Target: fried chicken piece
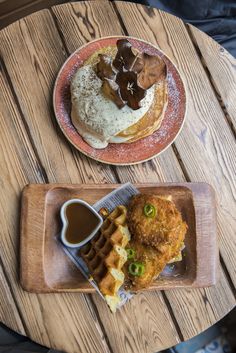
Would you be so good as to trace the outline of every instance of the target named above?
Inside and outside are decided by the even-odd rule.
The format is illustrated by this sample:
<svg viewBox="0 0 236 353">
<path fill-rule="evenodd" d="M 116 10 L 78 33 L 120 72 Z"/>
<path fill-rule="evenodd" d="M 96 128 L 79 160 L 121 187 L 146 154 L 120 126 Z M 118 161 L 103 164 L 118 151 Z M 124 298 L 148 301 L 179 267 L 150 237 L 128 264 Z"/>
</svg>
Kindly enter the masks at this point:
<svg viewBox="0 0 236 353">
<path fill-rule="evenodd" d="M 144 245 L 136 241 L 130 241 L 127 246 L 127 248 L 131 248 L 135 253 L 135 258 L 127 261 L 122 269 L 125 275 L 125 284 L 124 282 L 125 289 L 129 290 L 136 291 L 140 289 L 147 288 L 152 282 L 155 277 L 162 271 L 166 264 L 165 259 L 157 250 L 152 247 Z M 143 264 L 144 268 L 144 273 L 140 276 L 133 276 L 129 271 L 129 265 L 134 262 Z"/>
<path fill-rule="evenodd" d="M 127 218 L 129 230 L 133 236 L 133 240 L 139 241 L 142 244 L 151 246 L 157 249 L 159 252 L 164 253 L 171 247 L 171 256 L 177 254 L 178 243 L 183 242 L 187 226 L 185 222 L 183 222 L 181 214 L 178 210 L 173 202 L 154 195 L 142 194 L 138 194 L 133 197 L 129 205 L 128 212 L 128 218 Z M 156 213 L 154 217 L 147 217 L 144 212 L 145 205 L 152 205 L 156 209 Z"/>
<path fill-rule="evenodd" d="M 127 262 L 124 269 L 126 276 L 126 287 L 133 290 L 136 290 L 148 287 L 156 277 L 160 274 L 169 261 L 179 254 L 181 248 L 184 240 L 187 229 L 187 224 L 183 221 L 180 213 L 173 202 L 154 195 L 139 194 L 133 197 L 129 205 L 127 222 L 132 238 L 127 247 L 134 249 L 135 254 L 135 258 Z M 143 263 L 145 270 L 141 276 L 133 276 L 128 269 L 129 265 L 132 261 L 137 263 Z M 145 205 L 151 205 L 155 210 L 154 215 L 148 217 L 145 213 Z"/>
</svg>

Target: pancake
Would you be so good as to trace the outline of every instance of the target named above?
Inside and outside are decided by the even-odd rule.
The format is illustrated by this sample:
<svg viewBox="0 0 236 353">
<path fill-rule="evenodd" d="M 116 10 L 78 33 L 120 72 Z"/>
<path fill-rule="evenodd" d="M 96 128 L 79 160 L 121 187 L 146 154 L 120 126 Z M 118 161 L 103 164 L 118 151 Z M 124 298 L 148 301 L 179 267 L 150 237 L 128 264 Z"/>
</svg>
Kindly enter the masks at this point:
<svg viewBox="0 0 236 353">
<path fill-rule="evenodd" d="M 95 123 L 95 127 L 91 126 L 91 120 L 88 124 L 84 123 L 81 111 L 77 105 L 82 103 L 80 97 L 76 98 L 74 93 L 76 90 L 76 82 L 73 90 L 73 80 L 71 88 L 72 98 L 72 122 L 78 131 L 88 144 L 95 148 L 105 148 L 110 143 L 130 143 L 150 135 L 160 128 L 164 116 L 168 101 L 168 94 L 167 81 L 164 80 L 154 85 L 147 92 L 147 97 L 143 98 L 145 109 L 143 107 L 135 111 L 130 110 L 130 108 L 126 106 L 120 109 L 114 105 L 111 107 L 112 100 L 108 105 L 107 98 L 103 95 L 104 104 L 106 113 L 104 115 L 110 111 L 113 119 L 117 116 L 116 121 L 122 116 L 119 126 L 116 128 L 110 129 L 110 135 L 103 136 L 102 128 L 99 132 L 100 125 Z M 117 51 L 117 46 L 110 46 L 105 48 L 102 48 L 90 56 L 84 63 L 83 67 L 90 66 L 95 67 L 99 60 L 98 57 L 99 54 L 105 54 L 114 58 Z M 108 125 L 113 124 L 113 120 L 109 120 L 104 116 Z M 102 110 L 98 109 L 97 104 L 96 106 L 97 111 L 100 110 L 100 115 L 102 114 Z M 95 104 L 94 103 L 91 96 L 91 105 Z M 97 92 L 96 95 L 100 95 Z M 121 113 L 122 110 L 123 116 Z"/>
<path fill-rule="evenodd" d="M 150 135 L 154 133 L 161 125 L 164 116 L 168 101 L 167 81 L 161 81 L 156 85 L 155 90 L 155 94 L 154 101 L 148 111 L 139 121 L 128 128 L 124 130 L 117 135 L 110 139 L 110 142 L 116 143 L 116 139 L 121 142 L 121 138 L 124 139 L 123 142 L 129 143 L 133 142 Z"/>
</svg>

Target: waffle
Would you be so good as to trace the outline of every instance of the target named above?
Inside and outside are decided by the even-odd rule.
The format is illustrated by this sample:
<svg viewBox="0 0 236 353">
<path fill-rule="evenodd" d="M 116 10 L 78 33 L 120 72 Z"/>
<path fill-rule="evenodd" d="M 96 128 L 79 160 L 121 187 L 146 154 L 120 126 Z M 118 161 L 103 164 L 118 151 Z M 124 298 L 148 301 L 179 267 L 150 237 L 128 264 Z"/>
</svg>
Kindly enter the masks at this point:
<svg viewBox="0 0 236 353">
<path fill-rule="evenodd" d="M 91 275 L 97 284 L 100 290 L 112 311 L 115 311 L 120 299 L 118 295 L 118 290 L 124 282 L 124 274 L 121 269 L 127 260 L 127 255 L 125 247 L 130 239 L 130 234 L 126 222 L 127 210 L 125 206 L 117 206 L 109 215 L 105 220 L 99 233 L 88 243 L 80 250 L 80 254 L 87 265 Z"/>
</svg>

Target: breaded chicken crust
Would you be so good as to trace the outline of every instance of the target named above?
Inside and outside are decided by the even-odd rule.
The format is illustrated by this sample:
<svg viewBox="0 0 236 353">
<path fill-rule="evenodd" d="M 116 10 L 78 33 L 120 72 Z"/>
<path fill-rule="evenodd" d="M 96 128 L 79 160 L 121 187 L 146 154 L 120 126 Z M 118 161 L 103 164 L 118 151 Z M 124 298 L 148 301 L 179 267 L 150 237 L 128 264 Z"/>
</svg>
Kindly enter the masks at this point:
<svg viewBox="0 0 236 353">
<path fill-rule="evenodd" d="M 138 194 L 132 198 L 128 208 L 127 220 L 129 229 L 133 237 L 133 239 L 145 245 L 149 245 L 155 248 L 160 252 L 166 252 L 166 246 L 168 245 L 175 248 L 178 243 L 183 241 L 187 227 L 185 222 L 183 222 L 181 214 L 178 210 L 173 202 L 166 200 L 154 195 L 154 196 L 146 194 Z M 144 213 L 144 207 L 148 204 L 152 205 L 156 208 L 156 213 L 155 217 L 147 217 Z"/>
<path fill-rule="evenodd" d="M 183 220 L 181 214 L 178 210 L 173 202 L 159 197 L 155 195 L 139 194 L 132 198 L 128 208 L 127 221 L 132 238 L 128 246 L 129 247 L 135 250 L 135 261 L 142 262 L 145 268 L 145 273 L 141 276 L 131 276 L 128 271 L 129 262 L 125 265 L 126 280 L 126 287 L 133 290 L 137 290 L 148 287 L 151 283 L 162 271 L 168 262 L 176 256 L 177 256 L 183 244 L 188 225 Z M 154 217 L 147 217 L 144 212 L 144 208 L 147 204 L 155 207 L 156 213 Z"/>
</svg>

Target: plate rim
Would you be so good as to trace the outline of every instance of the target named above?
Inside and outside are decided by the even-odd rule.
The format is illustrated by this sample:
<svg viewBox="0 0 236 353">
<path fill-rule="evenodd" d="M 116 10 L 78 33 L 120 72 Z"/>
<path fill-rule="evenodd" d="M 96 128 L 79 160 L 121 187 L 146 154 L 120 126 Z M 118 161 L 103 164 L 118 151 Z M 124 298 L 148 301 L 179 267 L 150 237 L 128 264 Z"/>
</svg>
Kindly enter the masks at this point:
<svg viewBox="0 0 236 353">
<path fill-rule="evenodd" d="M 72 53 L 68 57 L 61 67 L 58 73 L 54 84 L 53 91 L 53 109 L 56 120 L 63 134 L 66 138 L 74 147 L 76 149 L 87 157 L 88 157 L 96 161 L 107 165 L 122 166 L 137 165 L 151 160 L 162 154 L 168 148 L 172 145 L 179 135 L 182 130 L 183 126 L 185 122 L 188 108 L 188 96 L 186 88 L 186 83 L 175 64 L 168 55 L 163 52 L 158 46 L 151 43 L 143 39 L 137 37 L 124 35 L 113 35 L 111 36 L 106 36 L 97 38 L 86 43 L 79 47 Z M 140 160 L 135 162 L 119 163 L 121 162 L 109 162 L 103 159 L 97 158 L 86 152 L 81 148 L 76 145 L 68 136 L 64 130 L 57 116 L 56 101 L 56 89 L 62 72 L 69 61 L 76 53 L 88 45 L 101 40 L 106 39 L 111 38 L 130 38 L 150 45 L 156 49 L 164 55 L 169 60 L 176 70 L 180 78 L 183 85 L 185 97 L 185 101 L 184 114 L 182 122 L 179 129 L 174 138 L 169 144 L 159 152 L 145 159 Z M 81 137 L 83 137 L 77 132 Z"/>
</svg>

